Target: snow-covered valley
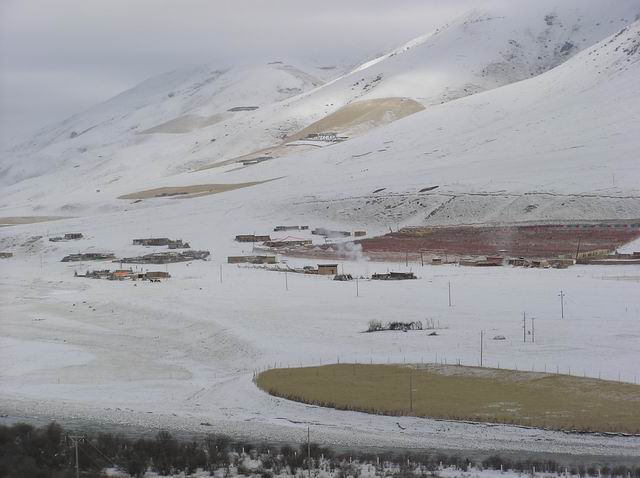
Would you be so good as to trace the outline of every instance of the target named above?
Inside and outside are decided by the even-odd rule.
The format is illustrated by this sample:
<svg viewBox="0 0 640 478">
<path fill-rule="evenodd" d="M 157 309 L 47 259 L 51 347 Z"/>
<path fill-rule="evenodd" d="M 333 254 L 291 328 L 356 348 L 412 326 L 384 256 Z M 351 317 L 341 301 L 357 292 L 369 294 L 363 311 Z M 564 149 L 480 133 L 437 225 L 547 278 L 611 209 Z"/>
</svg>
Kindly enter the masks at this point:
<svg viewBox="0 0 640 478">
<path fill-rule="evenodd" d="M 159 76 L 6 149 L 0 157 L 0 223 L 27 222 L 0 228 L 0 249 L 14 254 L 0 262 L 0 412 L 13 416 L 72 417 L 155 428 L 206 431 L 210 426 L 230 434 L 285 441 L 296 438 L 311 425 L 318 442 L 336 445 L 527 451 L 640 457 L 640 437 L 582 435 L 507 426 L 377 416 L 319 408 L 272 397 L 254 387 L 252 375 L 261 368 L 341 362 L 440 362 L 478 365 L 479 331 L 507 339 L 486 342 L 485 366 L 583 375 L 634 383 L 640 380 L 640 273 L 636 266 L 575 266 L 568 269 L 479 268 L 369 262 L 357 253 L 339 265 L 344 272 L 363 277 L 390 270 L 414 271 L 416 281 L 342 283 L 320 276 L 280 273 L 227 264 L 228 255 L 250 254 L 254 246 L 233 241 L 237 234 L 271 234 L 279 224 L 302 224 L 379 235 L 406 226 L 640 219 L 640 4 L 636 1 L 546 1 L 473 12 L 349 72 L 326 65 L 293 65 L 283 62 L 226 69 L 199 67 Z M 114 263 L 60 263 L 63 255 L 107 250 L 122 258 L 161 250 L 131 245 L 137 237 L 168 237 L 188 240 L 194 249 L 211 251 L 210 260 L 149 267 L 172 274 L 162 283 L 94 280 L 73 276 Z M 395 317 L 438 321 L 443 327 L 437 337 L 424 333 L 361 334 L 370 319 L 390 320 Z M 536 343 L 522 341 L 522 313 L 536 320 Z M 82 231 L 82 240 L 51 243 L 47 238 Z M 293 266 L 316 265 L 310 260 L 279 257 Z M 63 216 L 58 220 L 29 224 L 31 216 Z M 317 133 L 336 133 L 342 140 L 318 140 Z M 566 294 L 565 317 L 561 318 L 559 292 Z M 449 284 L 453 294 L 452 307 L 447 300 Z"/>
</svg>

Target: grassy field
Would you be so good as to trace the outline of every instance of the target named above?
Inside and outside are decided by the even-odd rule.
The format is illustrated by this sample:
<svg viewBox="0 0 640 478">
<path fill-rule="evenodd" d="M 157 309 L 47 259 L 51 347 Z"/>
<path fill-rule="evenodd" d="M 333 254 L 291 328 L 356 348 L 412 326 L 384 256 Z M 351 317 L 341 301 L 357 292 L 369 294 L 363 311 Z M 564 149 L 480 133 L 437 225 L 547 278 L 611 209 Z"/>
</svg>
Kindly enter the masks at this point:
<svg viewBox="0 0 640 478">
<path fill-rule="evenodd" d="M 523 425 L 555 429 L 606 432 L 640 433 L 640 386 L 631 384 L 562 375 L 458 366 L 434 365 L 409 366 L 391 365 L 340 364 L 324 366 L 267 370 L 257 376 L 256 383 L 263 390 L 273 395 L 297 401 L 344 410 L 352 410 L 385 415 L 402 415 Z"/>
</svg>

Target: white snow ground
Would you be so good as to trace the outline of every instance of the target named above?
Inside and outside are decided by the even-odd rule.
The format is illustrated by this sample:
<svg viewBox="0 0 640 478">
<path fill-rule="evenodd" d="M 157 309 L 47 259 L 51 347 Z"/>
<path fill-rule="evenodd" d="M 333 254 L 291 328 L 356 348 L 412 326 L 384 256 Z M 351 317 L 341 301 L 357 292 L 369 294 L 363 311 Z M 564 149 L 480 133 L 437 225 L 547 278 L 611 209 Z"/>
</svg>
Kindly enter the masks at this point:
<svg viewBox="0 0 640 478">
<path fill-rule="evenodd" d="M 56 215 L 77 216 L 61 221 L 0 228 L 0 248 L 16 255 L 0 262 L 1 372 L 0 401 L 3 414 L 87 417 L 111 422 L 208 430 L 198 424 L 209 421 L 219 430 L 274 439 L 296 439 L 310 423 L 322 443 L 478 449 L 533 450 L 562 453 L 640 455 L 640 438 L 574 435 L 504 426 L 475 425 L 403 418 L 401 431 L 394 418 L 320 409 L 267 396 L 252 385 L 252 372 L 265 366 L 327 363 L 337 361 L 477 361 L 480 329 L 509 340 L 486 342 L 487 364 L 585 375 L 634 382 L 640 368 L 640 274 L 633 266 L 575 267 L 567 270 L 469 269 L 448 266 L 417 268 L 418 281 L 394 283 L 360 282 L 361 297 L 355 297 L 355 284 L 333 282 L 321 277 L 287 275 L 288 292 L 282 274 L 225 265 L 227 255 L 250 250 L 232 241 L 236 233 L 269 233 L 276 224 L 301 224 L 382 233 L 405 224 L 640 218 L 640 164 L 637 160 L 640 113 L 640 27 L 637 2 L 591 2 L 530 2 L 525 10 L 475 14 L 321 87 L 327 71 L 276 64 L 221 73 L 202 68 L 154 79 L 3 153 L 0 216 Z M 428 109 L 347 141 L 315 151 L 293 154 L 241 169 L 234 165 L 193 172 L 196 167 L 266 147 L 353 100 L 398 95 L 418 98 Z M 118 255 L 139 255 L 144 249 L 130 245 L 133 237 L 155 236 L 179 237 L 213 253 L 212 261 L 168 266 L 173 278 L 161 284 L 85 280 L 72 275 L 101 265 L 60 263 L 61 256 L 78 251 L 111 250 Z M 278 180 L 221 194 L 188 199 L 162 198 L 134 203 L 116 198 L 123 194 L 164 186 L 272 180 Z M 396 318 L 434 319 L 447 327 L 438 338 L 425 333 L 361 334 L 370 318 Z M 354 261 L 344 263 L 345 272 L 364 274 L 405 266 L 361 262 L 354 251 Z M 344 90 L 367 71 L 384 76 L 372 92 Z M 536 344 L 521 342 L 521 313 L 536 318 Z M 567 57 L 536 55 L 537 48 L 561 49 L 568 39 L 577 46 Z M 462 82 L 429 82 L 429 64 L 449 72 Z M 88 236 L 82 241 L 50 243 L 45 238 L 76 230 Z M 559 319 L 559 290 L 567 294 L 566 319 Z M 452 282 L 454 307 L 447 307 L 447 283 Z M 511 64 L 518 65 L 516 76 L 498 74 Z M 459 88 L 471 82 L 478 87 L 465 97 Z M 259 106 L 255 111 L 226 111 L 237 106 Z M 487 78 L 481 72 L 498 61 L 503 61 Z M 512 38 L 523 48 L 505 52 Z M 26 241 L 36 234 L 46 237 L 27 246 Z M 427 194 L 417 192 L 427 186 L 440 186 Z M 438 104 L 447 93 L 458 99 Z"/>
</svg>

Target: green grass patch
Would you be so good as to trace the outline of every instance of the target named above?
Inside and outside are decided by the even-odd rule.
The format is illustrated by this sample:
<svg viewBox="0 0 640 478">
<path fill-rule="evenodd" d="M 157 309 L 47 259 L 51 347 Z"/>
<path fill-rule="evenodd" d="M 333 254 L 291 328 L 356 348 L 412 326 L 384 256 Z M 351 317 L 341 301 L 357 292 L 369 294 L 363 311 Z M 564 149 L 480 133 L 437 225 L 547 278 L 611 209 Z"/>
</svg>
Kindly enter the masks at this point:
<svg viewBox="0 0 640 478">
<path fill-rule="evenodd" d="M 562 430 L 600 432 L 640 433 L 640 385 L 562 375 L 448 365 L 386 365 L 340 364 L 314 367 L 276 369 L 263 372 L 256 377 L 256 383 L 263 390 L 273 395 L 292 400 L 336 409 L 388 415 L 400 415 L 521 425 Z"/>
</svg>

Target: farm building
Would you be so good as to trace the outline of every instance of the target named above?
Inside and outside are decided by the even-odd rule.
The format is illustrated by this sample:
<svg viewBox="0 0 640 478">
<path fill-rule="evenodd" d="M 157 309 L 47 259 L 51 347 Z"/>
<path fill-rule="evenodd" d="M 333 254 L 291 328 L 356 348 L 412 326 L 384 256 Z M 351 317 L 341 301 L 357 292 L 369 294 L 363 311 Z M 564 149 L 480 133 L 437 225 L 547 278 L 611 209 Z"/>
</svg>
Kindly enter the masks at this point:
<svg viewBox="0 0 640 478">
<path fill-rule="evenodd" d="M 579 252 L 576 255 L 576 262 L 581 263 L 586 263 L 590 260 L 597 259 L 601 259 L 605 258 L 612 253 L 612 250 L 606 249 L 594 249 L 594 250 Z"/>
<path fill-rule="evenodd" d="M 463 259 L 459 261 L 459 265 L 464 266 L 487 267 L 495 267 L 503 265 L 504 259 L 501 257 L 487 257 L 484 259 Z"/>
<path fill-rule="evenodd" d="M 275 256 L 261 255 L 253 255 L 249 256 L 228 256 L 228 263 L 231 264 L 243 263 L 260 264 L 275 264 L 277 261 Z"/>
<path fill-rule="evenodd" d="M 152 246 L 166 246 L 175 241 L 173 241 L 168 238 L 164 237 L 162 238 L 147 238 L 133 239 L 133 245 Z"/>
<path fill-rule="evenodd" d="M 411 272 L 391 272 L 387 273 L 374 273 L 370 279 L 377 280 L 407 280 L 416 279 L 415 274 Z"/>
<path fill-rule="evenodd" d="M 245 234 L 241 235 L 237 235 L 236 234 L 235 241 L 240 242 L 245 242 L 249 243 L 258 242 L 263 242 L 270 241 L 271 239 L 269 235 L 260 235 L 248 234 Z"/>
<path fill-rule="evenodd" d="M 65 233 L 64 236 L 60 236 L 48 238 L 50 242 L 57 242 L 71 240 L 76 240 L 84 238 L 82 233 Z"/>
<path fill-rule="evenodd" d="M 13 257 L 13 253 L 9 252 L 0 252 L 0 258 L 8 258 Z"/>
<path fill-rule="evenodd" d="M 183 242 L 180 238 L 179 240 L 171 241 L 169 242 L 168 247 L 170 249 L 189 249 L 191 245 L 187 242 Z"/>
<path fill-rule="evenodd" d="M 147 279 L 151 280 L 156 279 L 167 279 L 171 277 L 169 273 L 164 271 L 147 271 L 144 275 Z"/>
<path fill-rule="evenodd" d="M 338 265 L 336 264 L 318 264 L 318 275 L 334 275 L 338 274 Z"/>
<path fill-rule="evenodd" d="M 339 231 L 331 230 L 324 228 L 315 228 L 311 233 L 315 235 L 319 235 L 324 236 L 329 238 L 346 237 L 351 236 L 351 233 L 347 231 Z"/>
<path fill-rule="evenodd" d="M 366 231 L 358 230 L 360 231 L 354 231 L 353 236 L 355 237 L 359 237 L 366 236 Z"/>
<path fill-rule="evenodd" d="M 285 226 L 279 225 L 281 226 L 277 226 L 274 228 L 274 232 L 288 231 L 291 230 L 308 230 L 310 226 L 296 226 L 298 225 L 290 226 Z"/>
<path fill-rule="evenodd" d="M 267 247 L 277 248 L 280 247 L 303 246 L 311 245 L 313 241 L 309 240 L 272 240 L 264 242 L 264 246 Z"/>
</svg>

